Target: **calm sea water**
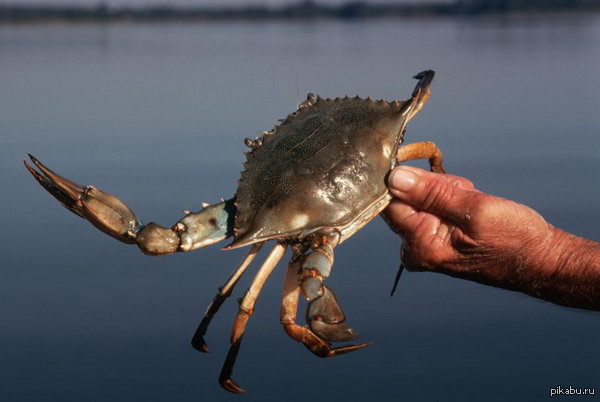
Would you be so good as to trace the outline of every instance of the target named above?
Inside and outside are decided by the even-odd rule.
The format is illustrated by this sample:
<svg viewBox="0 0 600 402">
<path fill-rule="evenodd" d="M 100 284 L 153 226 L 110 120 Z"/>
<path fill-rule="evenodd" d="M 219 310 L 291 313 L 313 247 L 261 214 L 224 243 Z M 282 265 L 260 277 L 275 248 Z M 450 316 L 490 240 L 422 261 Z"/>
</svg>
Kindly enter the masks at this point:
<svg viewBox="0 0 600 402">
<path fill-rule="evenodd" d="M 248 284 L 249 276 L 214 321 L 208 337 L 212 352 L 204 356 L 192 350 L 188 342 L 206 306 L 244 251 L 220 252 L 218 247 L 160 258 L 145 257 L 134 247 L 119 244 L 59 207 L 28 175 L 20 162 L 29 151 L 60 173 L 84 184 L 93 184 L 124 199 L 143 220 L 171 224 L 181 217 L 180 211 L 233 195 L 241 166 L 242 139 L 269 128 L 310 91 L 328 97 L 356 94 L 388 99 L 407 99 L 415 83 L 409 77 L 428 67 L 437 71 L 430 103 L 408 128 L 408 141 L 434 140 L 445 152 L 448 171 L 469 177 L 482 189 L 536 207 L 551 223 L 582 236 L 600 241 L 600 140 L 599 15 L 584 14 L 470 19 L 437 19 L 355 22 L 132 25 L 0 26 L 0 217 L 0 399 L 8 401 L 215 401 L 219 400 L 276 401 L 542 400 L 556 385 L 600 388 L 600 315 L 555 306 L 512 292 L 427 273 L 404 274 L 395 297 L 388 297 L 397 265 L 400 240 L 378 218 L 337 251 L 335 271 L 329 281 L 341 300 L 350 323 L 372 347 L 331 360 L 320 360 L 286 337 L 277 323 L 282 269 L 267 284 L 248 329 L 234 377 L 250 392 L 240 399 L 219 389 L 216 379 L 226 352 L 236 299 Z"/>
</svg>

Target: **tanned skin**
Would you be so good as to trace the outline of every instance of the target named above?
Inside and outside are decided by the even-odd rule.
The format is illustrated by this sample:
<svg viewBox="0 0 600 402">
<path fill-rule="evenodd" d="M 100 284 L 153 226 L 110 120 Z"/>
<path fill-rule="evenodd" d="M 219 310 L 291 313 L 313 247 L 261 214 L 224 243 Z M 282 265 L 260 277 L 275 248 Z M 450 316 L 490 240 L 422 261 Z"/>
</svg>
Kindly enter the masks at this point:
<svg viewBox="0 0 600 402">
<path fill-rule="evenodd" d="M 392 229 L 404 239 L 402 252 L 404 265 L 408 270 L 438 272 L 488 285 L 522 292 L 561 305 L 585 309 L 600 310 L 600 243 L 575 236 L 559 229 L 546 222 L 540 214 L 525 205 L 478 191 L 470 181 L 464 178 L 447 174 L 436 174 L 415 167 L 398 166 L 389 174 L 388 187 L 395 198 L 383 214 Z"/>
</svg>

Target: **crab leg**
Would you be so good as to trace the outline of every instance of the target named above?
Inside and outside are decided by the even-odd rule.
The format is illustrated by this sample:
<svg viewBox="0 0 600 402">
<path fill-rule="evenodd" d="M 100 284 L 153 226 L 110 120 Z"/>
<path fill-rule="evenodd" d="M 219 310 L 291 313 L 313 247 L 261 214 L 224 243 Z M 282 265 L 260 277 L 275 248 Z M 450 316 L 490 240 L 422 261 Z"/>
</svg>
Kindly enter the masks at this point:
<svg viewBox="0 0 600 402">
<path fill-rule="evenodd" d="M 284 281 L 280 320 L 287 335 L 293 339 L 304 344 L 313 354 L 322 358 L 331 357 L 351 352 L 369 345 L 370 343 L 351 344 L 333 348 L 328 340 L 337 341 L 351 340 L 357 337 L 356 333 L 342 322 L 344 318 L 340 307 L 335 298 L 331 299 L 332 291 L 317 281 L 312 280 L 317 278 L 311 275 L 307 277 L 303 275 L 306 271 L 307 262 L 308 258 L 299 254 L 294 256 L 286 271 Z M 298 306 L 298 301 L 302 288 L 302 293 L 308 293 L 309 307 L 307 316 L 311 328 L 298 325 L 296 321 Z M 320 300 L 321 306 L 317 310 L 325 316 L 315 316 L 314 300 Z M 326 323 L 331 320 L 332 316 L 338 316 L 338 323 Z M 317 335 L 312 327 L 316 322 L 318 323 L 317 330 L 321 333 Z M 328 291 L 330 296 L 323 297 Z"/>
<path fill-rule="evenodd" d="M 425 70 L 412 77 L 419 80 L 413 91 L 412 96 L 412 100 L 414 103 L 407 117 L 407 121 L 409 121 L 421 110 L 428 100 L 431 94 L 430 85 L 433 79 L 434 75 L 434 71 L 430 70 Z"/>
<path fill-rule="evenodd" d="M 204 339 L 207 329 L 212 319 L 223 303 L 231 294 L 233 289 L 245 271 L 257 255 L 264 243 L 258 243 L 253 245 L 249 252 L 234 271 L 226 283 L 221 287 L 219 289 L 217 294 L 209 305 L 200 324 L 199 325 L 191 341 L 192 346 L 197 350 L 206 353 L 210 351 Z"/>
<path fill-rule="evenodd" d="M 240 303 L 239 311 L 233 325 L 231 337 L 231 346 L 219 377 L 219 384 L 228 391 L 234 393 L 243 393 L 245 392 L 231 377 L 236 358 L 247 323 L 253 312 L 256 301 L 266 281 L 284 254 L 287 246 L 284 242 L 278 242 L 273 248 L 263 264 L 258 271 L 249 288 Z"/>
<path fill-rule="evenodd" d="M 397 149 L 396 160 L 397 163 L 418 159 L 428 159 L 429 161 L 431 171 L 438 173 L 445 173 L 443 166 L 443 155 L 439 148 L 432 142 L 418 142 L 401 146 Z"/>
<path fill-rule="evenodd" d="M 187 211 L 185 216 L 169 229 L 152 222 L 144 225 L 127 205 L 117 198 L 92 186 L 82 186 L 57 174 L 48 168 L 33 156 L 29 154 L 31 161 L 39 171 L 24 161 L 25 166 L 39 184 L 65 207 L 77 215 L 87 220 L 98 229 L 124 243 L 137 245 L 145 254 L 154 255 L 168 254 L 180 251 L 189 251 L 215 243 L 231 236 L 232 227 L 236 209 L 233 200 L 228 200 L 212 205 L 205 205 L 201 211 L 192 213 Z"/>
<path fill-rule="evenodd" d="M 443 167 L 443 155 L 440 149 L 432 142 L 418 142 L 400 146 L 397 150 L 396 157 L 396 162 L 400 163 L 411 160 L 420 159 L 428 159 L 431 171 L 437 173 L 445 173 L 445 169 Z M 403 264 L 400 263 L 394 282 L 391 293 L 391 296 L 393 296 L 404 268 Z M 387 218 L 382 214 L 384 220 Z"/>
</svg>

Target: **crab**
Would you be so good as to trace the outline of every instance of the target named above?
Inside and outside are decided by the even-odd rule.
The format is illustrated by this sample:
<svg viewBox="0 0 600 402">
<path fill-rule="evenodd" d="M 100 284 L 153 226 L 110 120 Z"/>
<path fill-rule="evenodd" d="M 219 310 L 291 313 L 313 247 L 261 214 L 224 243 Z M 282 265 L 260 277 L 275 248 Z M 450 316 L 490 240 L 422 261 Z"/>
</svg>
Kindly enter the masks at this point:
<svg viewBox="0 0 600 402">
<path fill-rule="evenodd" d="M 251 246 L 249 251 L 211 302 L 192 339 L 192 346 L 203 353 L 209 350 L 204 338 L 210 322 L 265 243 L 271 240 L 275 243 L 240 302 L 232 330 L 229 351 L 219 377 L 220 386 L 233 393 L 246 392 L 232 378 L 233 368 L 247 324 L 263 286 L 289 246 L 293 254 L 284 276 L 280 321 L 287 335 L 302 344 L 317 356 L 324 358 L 348 353 L 366 347 L 369 343 L 347 344 L 358 338 L 357 332 L 345 323 L 345 316 L 333 290 L 323 283 L 331 273 L 335 249 L 381 212 L 393 198 L 386 187 L 386 176 L 396 163 L 414 159 L 428 159 L 432 171 L 443 173 L 442 153 L 432 142 L 421 142 L 402 146 L 406 124 L 419 112 L 430 96 L 430 85 L 435 72 L 428 70 L 413 76 L 418 82 L 409 100 L 403 102 L 353 98 L 323 99 L 312 94 L 291 114 L 278 125 L 258 138 L 244 140 L 249 149 L 235 196 L 212 205 L 204 204 L 199 212 L 184 211 L 185 216 L 171 227 L 163 227 L 153 222 L 144 225 L 121 200 L 92 186 L 82 186 L 57 174 L 29 154 L 33 167 L 25 160 L 25 166 L 37 181 L 65 207 L 107 234 L 125 243 L 137 245 L 144 254 L 159 255 L 194 250 L 232 237 L 234 241 L 223 249 Z M 300 295 L 307 299 L 306 326 L 296 323 Z M 334 346 L 338 341 L 346 344 Z"/>
</svg>

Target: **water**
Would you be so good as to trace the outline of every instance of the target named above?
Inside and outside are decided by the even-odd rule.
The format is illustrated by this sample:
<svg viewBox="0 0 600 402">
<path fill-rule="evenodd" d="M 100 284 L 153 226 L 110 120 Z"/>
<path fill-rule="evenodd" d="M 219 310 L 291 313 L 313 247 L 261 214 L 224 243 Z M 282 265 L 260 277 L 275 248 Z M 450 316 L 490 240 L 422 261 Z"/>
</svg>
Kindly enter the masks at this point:
<svg viewBox="0 0 600 402">
<path fill-rule="evenodd" d="M 1 202 L 0 269 L 0 399 L 5 400 L 173 401 L 234 400 L 216 384 L 236 306 L 233 300 L 223 308 L 207 336 L 212 353 L 200 356 L 187 344 L 209 300 L 243 254 L 210 249 L 160 258 L 143 257 L 135 247 L 119 244 L 61 208 L 32 180 L 20 163 L 29 151 L 61 173 L 84 184 L 93 184 L 124 199 L 143 220 L 171 224 L 186 210 L 233 194 L 241 166 L 242 139 L 266 129 L 295 108 L 298 98 L 311 91 L 327 97 L 357 94 L 389 99 L 406 99 L 415 83 L 409 77 L 428 67 L 437 71 L 430 103 L 409 126 L 407 140 L 433 140 L 445 151 L 448 171 L 469 177 L 482 189 L 536 207 L 553 225 L 599 241 L 600 141 L 599 15 L 576 14 L 471 19 L 432 19 L 355 22 L 196 24 L 182 25 L 32 25 L 0 27 L 0 164 Z M 368 349 L 330 360 L 319 360 L 284 335 L 277 321 L 282 269 L 268 282 L 249 326 L 234 377 L 250 391 L 244 401 L 319 400 L 539 400 L 557 385 L 600 388 L 600 316 L 559 307 L 519 294 L 434 274 L 404 274 L 395 298 L 388 297 L 398 260 L 399 239 L 378 218 L 337 251 L 336 265 L 329 284 L 336 289 L 350 322 L 364 340 L 375 341 Z M 246 277 L 234 300 L 249 283 Z"/>
</svg>

